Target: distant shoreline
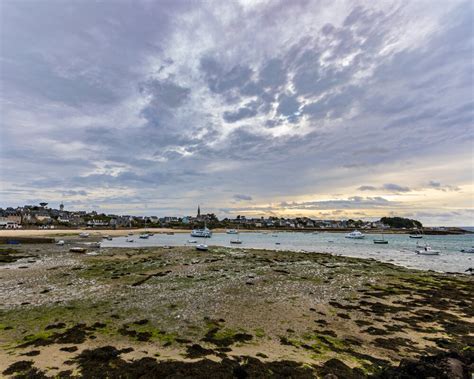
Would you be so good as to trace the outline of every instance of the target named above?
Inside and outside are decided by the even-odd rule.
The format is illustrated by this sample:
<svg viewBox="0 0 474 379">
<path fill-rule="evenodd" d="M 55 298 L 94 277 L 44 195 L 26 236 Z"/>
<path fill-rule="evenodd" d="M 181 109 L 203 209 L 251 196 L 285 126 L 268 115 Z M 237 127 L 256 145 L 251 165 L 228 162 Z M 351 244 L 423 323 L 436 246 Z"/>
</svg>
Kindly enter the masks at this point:
<svg viewBox="0 0 474 379">
<path fill-rule="evenodd" d="M 89 233 L 91 237 L 100 237 L 109 235 L 113 237 L 124 236 L 131 232 L 135 234 L 147 232 L 159 234 L 174 233 L 190 233 L 190 229 L 156 228 L 115 229 L 97 228 L 92 229 L 84 228 L 76 229 L 30 229 L 0 230 L 0 236 L 5 238 L 10 237 L 73 237 L 83 233 Z M 335 229 L 320 229 L 316 228 L 308 229 L 292 229 L 288 228 L 272 229 L 255 228 L 253 229 L 241 229 L 240 233 L 271 233 L 286 232 L 309 233 L 347 233 L 353 231 L 355 228 Z M 452 235 L 473 234 L 473 232 L 459 228 L 452 228 L 444 230 L 436 230 L 427 228 L 422 232 L 427 235 Z M 411 230 L 389 230 L 373 229 L 367 230 L 361 229 L 362 233 L 371 234 L 416 234 Z M 225 233 L 227 229 L 223 228 L 217 228 L 212 230 L 215 233 Z"/>
</svg>

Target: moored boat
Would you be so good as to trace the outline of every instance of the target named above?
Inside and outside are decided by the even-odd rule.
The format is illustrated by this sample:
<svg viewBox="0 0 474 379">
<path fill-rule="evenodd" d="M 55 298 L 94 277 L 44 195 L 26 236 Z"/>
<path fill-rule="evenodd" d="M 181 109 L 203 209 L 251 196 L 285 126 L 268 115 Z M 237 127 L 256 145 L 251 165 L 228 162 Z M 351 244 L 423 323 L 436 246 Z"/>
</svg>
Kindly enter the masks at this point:
<svg viewBox="0 0 474 379">
<path fill-rule="evenodd" d="M 354 230 L 354 231 L 345 235 L 345 238 L 354 239 L 361 239 L 365 238 L 365 235 L 358 231 L 359 230 Z"/>
<path fill-rule="evenodd" d="M 66 243 L 65 242 L 64 240 L 60 240 L 56 242 L 56 245 L 61 246 L 62 246 Z"/>
<path fill-rule="evenodd" d="M 79 234 L 79 237 L 82 238 L 87 238 L 91 235 L 89 233 L 83 232 Z"/>
<path fill-rule="evenodd" d="M 432 249 L 431 246 L 427 245 L 420 247 L 415 250 L 416 253 L 420 255 L 439 255 L 441 251 Z"/>
<path fill-rule="evenodd" d="M 238 234 L 238 231 L 235 229 L 228 229 L 226 232 L 226 234 Z"/>
<path fill-rule="evenodd" d="M 382 235 L 382 239 L 375 239 L 373 240 L 374 244 L 388 244 L 388 242 L 389 241 L 385 240 L 383 233 Z"/>
<path fill-rule="evenodd" d="M 134 239 L 132 238 L 127 238 L 126 241 L 127 242 L 132 243 L 130 242 L 134 242 Z"/>
<path fill-rule="evenodd" d="M 208 246 L 204 244 L 200 244 L 196 246 L 196 250 L 201 251 L 206 251 L 208 250 Z"/>
<path fill-rule="evenodd" d="M 207 238 L 211 238 L 212 236 L 212 231 L 210 230 L 206 227 L 205 227 L 201 229 L 194 229 L 191 231 L 191 235 L 192 237 Z"/>
</svg>

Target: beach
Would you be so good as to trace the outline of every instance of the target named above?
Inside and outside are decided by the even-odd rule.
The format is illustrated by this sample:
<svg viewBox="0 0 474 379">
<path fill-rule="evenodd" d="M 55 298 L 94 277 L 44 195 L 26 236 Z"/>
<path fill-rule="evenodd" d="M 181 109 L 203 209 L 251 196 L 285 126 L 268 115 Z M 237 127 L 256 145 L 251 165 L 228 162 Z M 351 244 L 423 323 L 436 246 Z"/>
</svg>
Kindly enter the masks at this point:
<svg viewBox="0 0 474 379">
<path fill-rule="evenodd" d="M 467 351 L 472 351 L 474 335 L 473 277 L 461 274 L 446 274 L 408 269 L 376 261 L 322 254 L 256 249 L 236 249 L 216 246 L 203 253 L 187 246 L 87 249 L 93 255 L 70 253 L 68 247 L 51 244 L 25 244 L 17 246 L 2 245 L 2 257 L 9 256 L 8 263 L 0 264 L 0 347 L 0 365 L 5 374 L 40 372 L 45 377 L 92 377 L 99 372 L 118 378 L 118 370 L 123 373 L 156 372 L 180 372 L 203 377 L 211 372 L 221 372 L 223 378 L 239 369 L 247 373 L 291 372 L 293 377 L 316 377 L 325 373 L 344 372 L 343 377 L 366 377 L 397 368 L 402 360 L 417 359 L 425 355 L 460 354 L 458 360 L 462 362 Z"/>
</svg>

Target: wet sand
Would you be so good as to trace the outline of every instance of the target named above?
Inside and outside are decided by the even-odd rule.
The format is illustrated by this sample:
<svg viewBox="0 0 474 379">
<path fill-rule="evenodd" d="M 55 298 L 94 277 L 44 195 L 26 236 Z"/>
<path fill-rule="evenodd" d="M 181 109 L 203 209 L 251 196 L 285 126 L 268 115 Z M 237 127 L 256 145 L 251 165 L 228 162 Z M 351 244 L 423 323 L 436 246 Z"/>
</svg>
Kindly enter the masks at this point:
<svg viewBox="0 0 474 379">
<path fill-rule="evenodd" d="M 375 261 L 319 254 L 211 247 L 207 253 L 198 252 L 189 247 L 161 248 L 119 248 L 101 249 L 98 255 L 73 254 L 65 246 L 39 245 L 0 246 L 7 263 L 0 263 L 0 364 L 4 376 L 38 373 L 44 377 L 123 377 L 137 377 L 145 371 L 159 377 L 178 372 L 196 377 L 207 377 L 214 372 L 219 377 L 273 377 L 269 376 L 316 377 L 331 373 L 339 377 L 366 377 L 393 369 L 404 359 L 418 359 L 425 355 L 460 354 L 456 359 L 467 367 L 474 344 L 474 277 L 410 270 Z"/>
</svg>

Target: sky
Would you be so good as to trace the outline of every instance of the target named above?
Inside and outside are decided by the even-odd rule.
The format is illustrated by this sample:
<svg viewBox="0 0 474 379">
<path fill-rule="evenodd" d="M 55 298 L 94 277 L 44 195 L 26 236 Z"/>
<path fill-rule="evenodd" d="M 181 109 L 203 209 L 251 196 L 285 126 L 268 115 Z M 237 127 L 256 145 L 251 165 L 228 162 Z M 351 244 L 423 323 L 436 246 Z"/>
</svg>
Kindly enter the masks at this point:
<svg viewBox="0 0 474 379">
<path fill-rule="evenodd" d="M 0 0 L 0 207 L 47 202 L 55 208 L 62 202 L 67 210 L 93 209 L 99 212 L 142 215 L 194 215 L 199 203 L 203 212 L 214 212 L 220 217 L 259 216 L 374 219 L 394 215 L 419 219 L 426 225 L 474 225 L 474 138 L 473 2 L 452 0 L 352 1 L 329 0 L 121 1 Z"/>
</svg>

